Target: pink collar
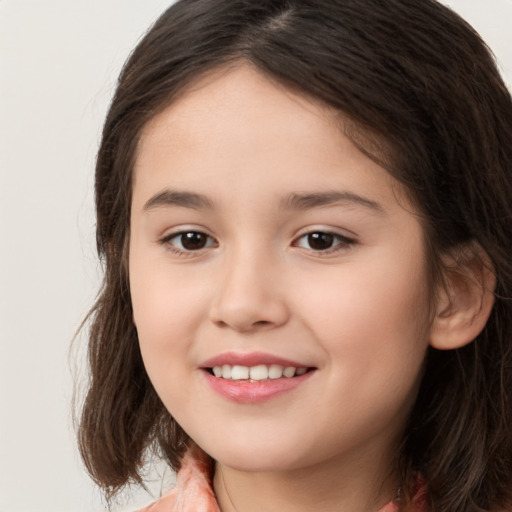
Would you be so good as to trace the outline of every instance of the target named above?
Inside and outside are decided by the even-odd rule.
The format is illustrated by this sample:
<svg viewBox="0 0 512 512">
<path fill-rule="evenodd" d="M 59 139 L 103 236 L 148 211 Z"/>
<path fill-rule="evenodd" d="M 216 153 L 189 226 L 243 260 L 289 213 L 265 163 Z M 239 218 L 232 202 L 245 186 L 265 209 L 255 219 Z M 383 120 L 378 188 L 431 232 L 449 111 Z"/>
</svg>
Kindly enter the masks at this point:
<svg viewBox="0 0 512 512">
<path fill-rule="evenodd" d="M 160 499 L 138 512 L 220 512 L 212 486 L 211 475 L 211 458 L 193 443 L 184 455 L 182 466 L 177 476 L 176 487 Z M 420 512 L 425 511 L 425 485 L 420 481 L 411 512 Z M 392 502 L 382 508 L 379 512 L 399 512 L 398 503 Z"/>
</svg>

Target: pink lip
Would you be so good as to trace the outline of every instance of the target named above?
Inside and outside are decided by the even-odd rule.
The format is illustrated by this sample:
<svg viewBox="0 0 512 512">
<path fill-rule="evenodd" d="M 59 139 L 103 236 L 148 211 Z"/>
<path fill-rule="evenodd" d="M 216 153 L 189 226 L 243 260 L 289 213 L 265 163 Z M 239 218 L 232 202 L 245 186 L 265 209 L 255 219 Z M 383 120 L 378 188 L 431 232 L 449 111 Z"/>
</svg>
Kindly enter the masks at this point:
<svg viewBox="0 0 512 512">
<path fill-rule="evenodd" d="M 211 358 L 203 362 L 200 366 L 202 368 L 212 368 L 215 366 L 221 366 L 225 364 L 232 365 L 238 365 L 250 367 L 260 365 L 270 365 L 274 364 L 286 367 L 296 367 L 294 368 L 308 367 L 308 365 L 294 361 L 281 358 L 267 353 L 259 352 L 245 353 L 227 352 Z"/>
<path fill-rule="evenodd" d="M 255 382 L 229 380 L 215 377 L 207 371 L 202 370 L 208 385 L 216 392 L 226 398 L 232 401 L 243 404 L 254 404 L 263 402 L 271 399 L 278 395 L 295 389 L 311 377 L 316 372 L 310 371 L 300 376 L 289 378 L 283 377 L 278 379 Z"/>
<path fill-rule="evenodd" d="M 211 389 L 222 396 L 232 401 L 243 404 L 252 404 L 264 402 L 284 393 L 293 390 L 309 379 L 315 372 L 311 370 L 302 375 L 289 378 L 285 377 L 256 382 L 236 381 L 216 377 L 207 370 L 215 366 L 230 365 L 238 365 L 250 367 L 260 365 L 279 365 L 284 367 L 307 368 L 308 365 L 261 352 L 243 353 L 228 352 L 209 359 L 201 364 L 202 373 Z"/>
</svg>

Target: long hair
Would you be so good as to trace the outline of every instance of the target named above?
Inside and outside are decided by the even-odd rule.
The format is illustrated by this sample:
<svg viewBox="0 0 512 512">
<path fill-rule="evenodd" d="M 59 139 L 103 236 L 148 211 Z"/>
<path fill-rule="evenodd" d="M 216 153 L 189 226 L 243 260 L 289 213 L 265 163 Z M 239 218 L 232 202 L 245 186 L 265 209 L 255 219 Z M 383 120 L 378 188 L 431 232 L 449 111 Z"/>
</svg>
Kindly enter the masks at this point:
<svg viewBox="0 0 512 512">
<path fill-rule="evenodd" d="M 511 505 L 512 498 L 512 159 L 512 102 L 491 54 L 476 32 L 450 9 L 430 0 L 180 0 L 164 13 L 134 50 L 121 73 L 104 127 L 96 168 L 97 247 L 105 269 L 104 284 L 90 315 L 89 358 L 91 377 L 78 431 L 81 454 L 92 477 L 111 497 L 129 481 L 142 482 L 141 471 L 149 454 L 157 451 L 175 470 L 189 438 L 161 403 L 145 372 L 133 323 L 127 266 L 133 164 L 141 131 L 148 121 L 176 99 L 195 80 L 210 70 L 245 60 L 266 75 L 327 105 L 349 120 L 349 136 L 366 154 L 382 163 L 393 176 L 404 184 L 423 220 L 432 282 L 442 281 L 441 255 L 460 245 L 478 244 L 488 255 L 497 279 L 494 310 L 483 332 L 470 345 L 453 351 L 428 350 L 424 377 L 401 444 L 398 461 L 405 496 L 410 495 L 415 477 L 420 472 L 428 483 L 428 499 L 432 511 L 451 512 L 488 511 Z"/>
</svg>

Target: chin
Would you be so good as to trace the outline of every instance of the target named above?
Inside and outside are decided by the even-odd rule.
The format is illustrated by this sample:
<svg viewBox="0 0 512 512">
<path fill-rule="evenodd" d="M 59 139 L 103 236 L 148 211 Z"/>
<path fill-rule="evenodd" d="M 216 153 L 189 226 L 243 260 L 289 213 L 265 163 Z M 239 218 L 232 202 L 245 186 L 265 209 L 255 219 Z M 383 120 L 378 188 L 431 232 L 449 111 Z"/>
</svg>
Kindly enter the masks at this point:
<svg viewBox="0 0 512 512">
<path fill-rule="evenodd" d="M 215 460 L 221 464 L 238 471 L 247 472 L 258 472 L 283 471 L 297 469 L 301 466 L 301 462 L 297 456 L 297 449 L 294 450 L 288 446 L 278 445 L 274 442 L 265 443 L 248 441 L 236 442 L 229 438 L 229 443 L 210 443 L 200 444 L 201 448 Z"/>
</svg>

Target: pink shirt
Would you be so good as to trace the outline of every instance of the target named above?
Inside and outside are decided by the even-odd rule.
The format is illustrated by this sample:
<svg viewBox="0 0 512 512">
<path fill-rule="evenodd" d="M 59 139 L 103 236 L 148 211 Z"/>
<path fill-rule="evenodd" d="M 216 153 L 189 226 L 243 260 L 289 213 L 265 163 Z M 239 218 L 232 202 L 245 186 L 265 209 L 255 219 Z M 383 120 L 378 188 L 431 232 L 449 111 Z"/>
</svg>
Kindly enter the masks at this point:
<svg viewBox="0 0 512 512">
<path fill-rule="evenodd" d="M 202 450 L 193 444 L 184 457 L 181 469 L 178 473 L 176 487 L 160 499 L 138 512 L 220 512 L 218 504 L 213 490 L 210 476 L 211 472 L 211 460 Z M 426 512 L 424 492 L 424 485 L 420 490 L 414 500 L 412 512 Z M 377 512 L 398 512 L 399 508 L 397 503 L 391 502 Z"/>
</svg>

